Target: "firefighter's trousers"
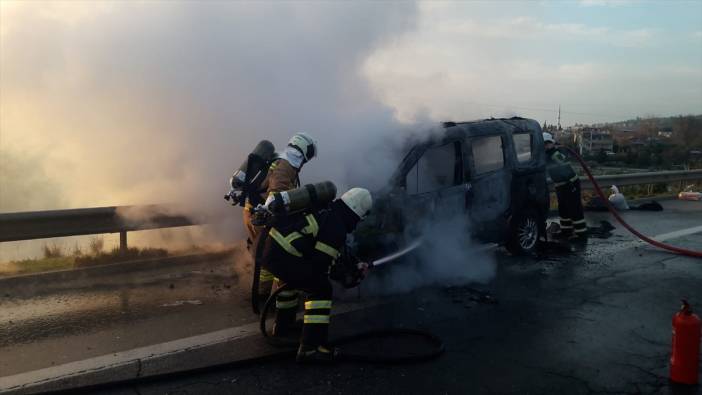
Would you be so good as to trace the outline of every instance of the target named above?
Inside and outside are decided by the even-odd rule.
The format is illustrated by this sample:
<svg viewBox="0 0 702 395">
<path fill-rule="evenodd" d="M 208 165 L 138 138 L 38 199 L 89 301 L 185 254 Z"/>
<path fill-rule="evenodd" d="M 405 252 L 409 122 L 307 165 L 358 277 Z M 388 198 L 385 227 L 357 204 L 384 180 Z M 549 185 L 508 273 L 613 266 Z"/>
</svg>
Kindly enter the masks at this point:
<svg viewBox="0 0 702 395">
<path fill-rule="evenodd" d="M 305 303 L 302 337 L 301 341 L 302 345 L 319 346 L 326 346 L 328 342 L 328 332 L 332 303 L 332 287 L 328 275 L 328 268 L 306 263 L 300 259 L 288 260 L 277 259 L 268 265 L 268 269 L 282 282 L 295 289 L 302 290 L 308 294 Z M 280 308 L 297 308 L 297 294 L 287 294 L 283 297 L 282 293 L 276 301 L 277 313 L 276 317 L 281 314 Z"/>
<path fill-rule="evenodd" d="M 244 227 L 247 233 L 247 248 L 255 260 L 255 254 L 254 243 L 260 232 L 264 231 L 264 227 L 256 226 L 252 224 L 252 216 L 250 210 L 251 207 L 248 203 L 242 212 Z M 274 277 L 270 272 L 262 268 L 259 277 L 259 293 L 266 295 L 270 292 L 273 285 Z"/>
<path fill-rule="evenodd" d="M 587 230 L 587 226 L 584 217 L 581 194 L 581 188 L 579 179 L 557 187 L 556 192 L 557 197 L 561 231 L 566 235 L 574 233 L 579 236 L 583 236 Z"/>
</svg>

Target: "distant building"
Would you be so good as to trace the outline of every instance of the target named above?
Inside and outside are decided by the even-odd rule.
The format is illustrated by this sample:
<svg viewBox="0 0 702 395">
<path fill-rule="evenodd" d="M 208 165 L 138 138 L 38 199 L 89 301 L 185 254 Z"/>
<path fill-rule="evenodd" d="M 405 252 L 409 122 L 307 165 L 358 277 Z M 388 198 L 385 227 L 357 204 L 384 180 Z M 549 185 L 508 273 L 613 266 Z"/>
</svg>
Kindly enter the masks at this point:
<svg viewBox="0 0 702 395">
<path fill-rule="evenodd" d="M 668 127 L 663 127 L 665 128 L 660 128 L 657 133 L 658 137 L 669 139 L 673 137 L 673 132 L 672 128 Z"/>
<path fill-rule="evenodd" d="M 575 131 L 574 134 L 574 140 L 581 153 L 586 154 L 596 154 L 601 151 L 612 152 L 614 140 L 610 132 L 608 131 L 597 128 L 586 127 Z"/>
</svg>

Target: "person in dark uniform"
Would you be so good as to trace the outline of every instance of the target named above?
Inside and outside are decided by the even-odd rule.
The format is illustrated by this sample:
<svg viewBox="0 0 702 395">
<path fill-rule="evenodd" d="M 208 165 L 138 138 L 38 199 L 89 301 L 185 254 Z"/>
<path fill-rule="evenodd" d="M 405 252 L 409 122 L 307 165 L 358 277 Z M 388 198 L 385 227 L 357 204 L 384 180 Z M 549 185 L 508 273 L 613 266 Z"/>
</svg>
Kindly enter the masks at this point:
<svg viewBox="0 0 702 395">
<path fill-rule="evenodd" d="M 354 187 L 329 204 L 328 208 L 304 214 L 292 215 L 277 222 L 271 227 L 262 249 L 260 259 L 262 266 L 271 272 L 283 283 L 293 288 L 305 291 L 308 295 L 304 305 L 303 326 L 301 340 L 297 355 L 297 362 L 320 361 L 333 361 L 334 351 L 328 346 L 328 333 L 332 304 L 332 288 L 329 277 L 330 267 L 340 258 L 340 253 L 346 242 L 346 237 L 369 212 L 372 206 L 372 198 L 368 190 Z M 274 328 L 274 335 L 279 335 L 290 330 L 294 324 L 297 307 L 297 295 L 286 295 L 284 290 L 276 300 L 276 312 Z M 363 278 L 368 268 L 367 264 L 360 264 L 355 268 L 361 273 L 358 278 Z"/>
<path fill-rule="evenodd" d="M 579 240 L 586 240 L 587 225 L 585 220 L 581 197 L 581 188 L 579 178 L 568 161 L 566 156 L 556 147 L 554 137 L 549 133 L 544 132 L 543 136 L 547 158 L 547 168 L 548 174 L 554 184 L 557 196 L 559 217 L 561 232 L 559 236 L 565 238 Z"/>
</svg>

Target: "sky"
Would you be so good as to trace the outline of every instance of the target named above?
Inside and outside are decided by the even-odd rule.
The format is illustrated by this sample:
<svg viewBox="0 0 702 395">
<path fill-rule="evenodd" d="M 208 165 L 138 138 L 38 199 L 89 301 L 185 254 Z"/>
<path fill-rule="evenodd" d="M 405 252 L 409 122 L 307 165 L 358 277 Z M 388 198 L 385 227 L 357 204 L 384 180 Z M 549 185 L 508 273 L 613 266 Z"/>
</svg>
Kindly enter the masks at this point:
<svg viewBox="0 0 702 395">
<path fill-rule="evenodd" d="M 551 1 L 419 3 L 418 27 L 369 57 L 363 68 L 379 96 L 395 110 L 396 117 L 405 122 L 427 115 L 432 119 L 468 119 L 515 114 L 555 123 L 560 104 L 562 125 L 623 120 L 641 116 L 664 116 L 702 112 L 702 2 L 677 2 L 591 1 Z"/>
<path fill-rule="evenodd" d="M 58 2 L 1 0 L 0 9 L 0 212 L 171 202 L 177 202 L 231 221 L 226 229 L 238 229 L 239 214 L 222 200 L 229 176 L 258 141 L 265 137 L 281 148 L 295 131 L 304 131 L 318 138 L 320 156 L 303 168 L 303 183 L 332 179 L 342 191 L 351 186 L 381 187 L 403 154 L 402 141 L 437 122 L 517 115 L 555 124 L 559 105 L 563 125 L 622 120 L 639 116 L 702 113 L 702 2 L 561 1 L 427 2 L 296 2 L 92 1 Z"/>
</svg>

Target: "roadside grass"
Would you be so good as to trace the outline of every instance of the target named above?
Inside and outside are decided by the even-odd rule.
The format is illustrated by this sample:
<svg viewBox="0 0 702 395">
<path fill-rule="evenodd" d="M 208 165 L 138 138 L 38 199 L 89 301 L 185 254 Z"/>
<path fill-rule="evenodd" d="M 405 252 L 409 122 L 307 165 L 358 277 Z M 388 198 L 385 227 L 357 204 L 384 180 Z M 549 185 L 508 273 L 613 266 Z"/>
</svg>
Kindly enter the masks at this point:
<svg viewBox="0 0 702 395">
<path fill-rule="evenodd" d="M 151 258 L 162 258 L 171 255 L 168 250 L 159 248 L 128 248 L 125 252 L 116 247 L 109 251 L 103 251 L 104 245 L 103 238 L 95 237 L 89 241 L 88 252 L 83 251 L 78 245 L 74 246 L 69 253 L 57 244 L 47 244 L 42 247 L 43 258 L 28 259 L 6 262 L 0 262 L 0 277 L 60 270 L 101 265 Z"/>
<path fill-rule="evenodd" d="M 132 260 L 167 257 L 169 254 L 168 250 L 157 248 L 146 248 L 142 249 L 133 247 L 121 252 L 117 247 L 108 252 L 99 252 L 93 255 L 85 255 L 74 257 L 74 267 L 83 267 L 100 265 Z"/>
<path fill-rule="evenodd" d="M 0 263 L 0 276 L 4 276 L 35 273 L 49 271 L 68 269 L 73 268 L 75 264 L 75 258 L 71 256 L 67 257 L 63 256 L 35 259 L 30 259 Z"/>
</svg>

